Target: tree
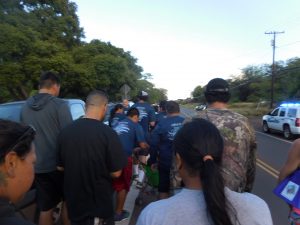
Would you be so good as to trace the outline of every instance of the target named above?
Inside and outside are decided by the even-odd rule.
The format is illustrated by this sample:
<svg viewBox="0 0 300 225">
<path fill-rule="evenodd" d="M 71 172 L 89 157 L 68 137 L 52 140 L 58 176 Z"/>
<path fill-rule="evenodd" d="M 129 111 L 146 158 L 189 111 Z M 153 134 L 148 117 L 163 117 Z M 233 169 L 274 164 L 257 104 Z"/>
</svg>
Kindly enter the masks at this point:
<svg viewBox="0 0 300 225">
<path fill-rule="evenodd" d="M 125 83 L 129 85 L 135 92 L 137 87 L 137 80 L 142 78 L 142 73 L 143 69 L 137 63 L 137 59 L 127 52 L 108 43 L 102 42 L 99 40 L 93 40 L 89 43 L 82 42 L 83 30 L 80 26 L 76 12 L 77 8 L 76 4 L 66 0 L 28 0 L 20 1 L 10 0 L 0 2 L 0 78 L 1 91 L 0 96 L 1 101 L 10 100 L 18 100 L 27 98 L 37 86 L 39 77 L 42 71 L 50 70 L 58 73 L 63 79 L 61 95 L 63 96 L 84 98 L 92 89 L 102 89 L 107 91 L 112 100 L 119 100 L 121 96 L 119 89 Z"/>
<path fill-rule="evenodd" d="M 192 96 L 194 101 L 199 102 L 205 102 L 204 93 L 204 88 L 201 86 L 199 85 L 195 87 L 191 94 Z"/>
<path fill-rule="evenodd" d="M 83 36 L 83 30 L 79 26 L 79 22 L 76 13 L 76 5 L 66 0 L 43 1 L 33 0 L 19 1 L 13 0 L 11 1 L 1 1 L 0 6 L 0 30 L 1 34 L 0 41 L 0 84 L 6 93 L 9 92 L 12 100 L 24 99 L 28 97 L 32 90 L 37 87 L 37 81 L 41 72 L 45 70 L 52 70 L 62 74 L 67 73 L 72 66 L 72 58 L 68 50 L 80 44 L 80 40 Z"/>
</svg>

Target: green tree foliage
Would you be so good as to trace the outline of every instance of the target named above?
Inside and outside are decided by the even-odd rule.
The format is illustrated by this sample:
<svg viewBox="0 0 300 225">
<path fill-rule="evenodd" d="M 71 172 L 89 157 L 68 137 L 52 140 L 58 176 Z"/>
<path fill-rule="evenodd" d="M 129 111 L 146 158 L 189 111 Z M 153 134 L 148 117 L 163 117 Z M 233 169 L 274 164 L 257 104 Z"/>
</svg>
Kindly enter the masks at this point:
<svg viewBox="0 0 300 225">
<path fill-rule="evenodd" d="M 243 69 L 241 76 L 234 77 L 230 80 L 230 84 L 232 93 L 232 101 L 242 101 L 255 102 L 263 100 L 266 101 L 270 100 L 271 86 L 271 79 L 272 69 L 271 65 L 265 65 L 253 66 L 249 66 Z M 279 102 L 284 100 L 300 98 L 297 95 L 298 91 L 300 88 L 300 59 L 298 58 L 288 59 L 286 62 L 276 62 L 276 71 L 274 79 L 274 98 L 275 102 Z"/>
<path fill-rule="evenodd" d="M 194 101 L 199 102 L 205 102 L 204 93 L 204 88 L 201 86 L 199 85 L 195 87 L 191 94 L 193 98 Z"/>
<path fill-rule="evenodd" d="M 1 88 L 0 97 L 0 102 L 23 99 L 27 98 L 37 87 L 39 77 L 42 71 L 51 70 L 60 74 L 63 81 L 61 95 L 69 97 L 77 97 L 84 98 L 93 89 L 101 89 L 107 91 L 111 100 L 121 100 L 120 87 L 125 84 L 130 85 L 133 94 L 145 87 L 139 83 L 147 83 L 146 87 L 149 93 L 153 94 L 153 99 L 165 97 L 167 91 L 156 89 L 147 79 L 151 79 L 151 74 L 142 74 L 143 70 L 137 63 L 137 59 L 132 56 L 130 52 L 125 52 L 122 48 L 118 48 L 108 43 L 103 42 L 99 40 L 92 40 L 89 44 L 80 40 L 85 36 L 83 30 L 79 25 L 79 21 L 76 12 L 77 8 L 76 4 L 67 0 L 25 0 L 21 1 L 13 0 L 2 0 L 0 4 L 0 84 Z"/>
<path fill-rule="evenodd" d="M 138 80 L 136 86 L 137 84 L 136 89 L 135 89 L 130 92 L 130 96 L 133 96 L 133 100 L 137 100 L 136 97 L 139 91 L 143 90 L 144 91 L 148 92 L 149 96 L 149 102 L 152 103 L 157 103 L 162 100 L 167 100 L 167 90 L 165 89 L 159 88 L 155 88 L 153 84 L 144 78 L 148 78 L 149 73 L 145 75 L 147 76 L 143 75 L 143 79 Z"/>
<path fill-rule="evenodd" d="M 37 82 L 41 71 L 52 70 L 63 74 L 70 70 L 72 66 L 72 58 L 70 54 L 69 49 L 79 45 L 80 40 L 83 36 L 83 32 L 79 25 L 78 19 L 76 15 L 76 5 L 65 0 L 45 1 L 27 1 L 5 0 L 0 3 L 0 76 L 0 85 L 5 91 L 10 93 L 10 99 L 13 100 L 27 98 L 33 89 L 37 87 Z"/>
<path fill-rule="evenodd" d="M 256 65 L 248 66 L 242 69 L 242 74 L 238 76 L 234 76 L 227 80 L 230 86 L 231 92 L 231 102 L 241 102 L 245 101 L 249 102 L 268 101 L 270 100 L 271 86 L 271 79 L 272 69 L 271 65 L 263 64 L 261 65 Z M 276 67 L 276 71 L 274 79 L 274 98 L 275 102 L 278 102 L 291 99 L 295 99 L 300 100 L 300 58 L 293 58 L 283 62 L 276 62 L 275 69 Z M 201 102 L 197 97 L 203 95 L 203 89 L 201 86 L 197 86 L 192 93 L 194 101 Z"/>
</svg>

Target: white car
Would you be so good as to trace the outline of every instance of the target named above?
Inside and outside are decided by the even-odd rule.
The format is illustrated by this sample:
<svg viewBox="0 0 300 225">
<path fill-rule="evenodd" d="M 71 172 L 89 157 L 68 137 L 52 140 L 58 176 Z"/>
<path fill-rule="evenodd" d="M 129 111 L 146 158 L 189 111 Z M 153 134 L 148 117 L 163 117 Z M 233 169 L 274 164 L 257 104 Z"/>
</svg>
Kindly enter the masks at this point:
<svg viewBox="0 0 300 225">
<path fill-rule="evenodd" d="M 282 103 L 282 104 L 267 115 L 264 115 L 262 119 L 263 125 L 263 131 L 265 132 L 269 132 L 272 130 L 282 132 L 285 138 L 288 139 L 292 138 L 293 135 L 299 135 L 300 133 L 300 102 L 288 102 L 286 103 Z"/>
</svg>

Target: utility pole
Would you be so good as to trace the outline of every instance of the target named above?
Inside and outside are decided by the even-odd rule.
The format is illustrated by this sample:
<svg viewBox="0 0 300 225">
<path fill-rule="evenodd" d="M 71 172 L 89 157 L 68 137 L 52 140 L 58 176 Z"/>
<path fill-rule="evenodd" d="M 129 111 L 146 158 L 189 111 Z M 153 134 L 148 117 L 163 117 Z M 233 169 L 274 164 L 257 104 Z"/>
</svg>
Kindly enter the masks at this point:
<svg viewBox="0 0 300 225">
<path fill-rule="evenodd" d="M 271 95 L 270 108 L 273 108 L 274 96 L 274 82 L 276 70 L 275 67 L 275 56 L 276 40 L 276 34 L 281 34 L 285 32 L 283 31 L 280 32 L 274 31 L 270 32 L 265 32 L 265 34 L 273 34 L 273 39 L 271 43 L 271 45 L 273 48 L 273 55 L 272 66 L 271 83 Z"/>
</svg>

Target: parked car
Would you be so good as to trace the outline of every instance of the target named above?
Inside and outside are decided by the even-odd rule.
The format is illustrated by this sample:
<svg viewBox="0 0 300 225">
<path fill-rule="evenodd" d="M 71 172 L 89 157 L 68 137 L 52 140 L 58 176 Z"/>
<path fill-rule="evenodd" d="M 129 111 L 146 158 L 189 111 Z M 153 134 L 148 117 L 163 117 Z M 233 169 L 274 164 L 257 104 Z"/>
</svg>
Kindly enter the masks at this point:
<svg viewBox="0 0 300 225">
<path fill-rule="evenodd" d="M 197 111 L 201 111 L 206 109 L 207 107 L 207 105 L 203 104 L 201 104 L 195 107 L 196 112 Z"/>
<path fill-rule="evenodd" d="M 262 121 L 263 125 L 262 126 L 263 131 L 267 133 L 267 132 L 274 131 L 282 132 L 284 137 L 287 139 L 291 139 L 294 135 L 299 135 L 300 133 L 300 102 L 285 102 L 281 104 L 280 105 L 280 106 L 276 108 L 271 112 L 266 115 L 263 116 Z"/>
<path fill-rule="evenodd" d="M 12 120 L 18 122 L 20 121 L 21 110 L 23 105 L 26 101 L 15 101 L 17 102 L 12 102 L 1 104 L 0 105 L 0 118 L 3 119 L 7 119 Z M 85 102 L 79 99 L 64 99 L 66 102 L 67 100 L 73 120 L 75 120 L 79 118 L 84 115 L 85 111 Z"/>
</svg>

